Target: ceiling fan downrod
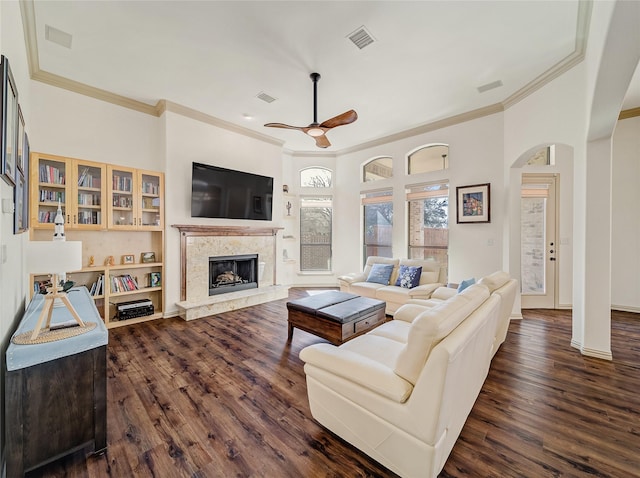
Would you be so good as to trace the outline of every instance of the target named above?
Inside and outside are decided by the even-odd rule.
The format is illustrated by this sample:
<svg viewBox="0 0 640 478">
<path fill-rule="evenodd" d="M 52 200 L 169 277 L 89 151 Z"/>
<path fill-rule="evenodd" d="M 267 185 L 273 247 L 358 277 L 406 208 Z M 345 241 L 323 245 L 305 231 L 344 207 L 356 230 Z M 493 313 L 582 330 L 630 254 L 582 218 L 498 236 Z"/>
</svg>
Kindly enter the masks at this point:
<svg viewBox="0 0 640 478">
<path fill-rule="evenodd" d="M 319 123 L 317 121 L 317 85 L 318 81 L 321 77 L 319 73 L 311 73 L 310 76 L 313 82 L 313 121 L 312 125 L 316 127 Z"/>
</svg>

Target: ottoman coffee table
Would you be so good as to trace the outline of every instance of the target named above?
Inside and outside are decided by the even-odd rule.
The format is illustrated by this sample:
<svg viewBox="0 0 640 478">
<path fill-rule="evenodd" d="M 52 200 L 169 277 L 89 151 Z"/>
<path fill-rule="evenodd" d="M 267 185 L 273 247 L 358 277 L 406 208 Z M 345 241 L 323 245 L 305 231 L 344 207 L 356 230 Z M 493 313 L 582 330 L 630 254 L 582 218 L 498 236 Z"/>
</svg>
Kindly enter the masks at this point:
<svg viewBox="0 0 640 478">
<path fill-rule="evenodd" d="M 288 316 L 288 342 L 292 339 L 294 327 L 326 339 L 335 345 L 339 345 L 350 339 L 369 331 L 385 321 L 385 302 L 378 300 L 338 291 L 329 291 L 312 296 L 287 302 Z"/>
</svg>

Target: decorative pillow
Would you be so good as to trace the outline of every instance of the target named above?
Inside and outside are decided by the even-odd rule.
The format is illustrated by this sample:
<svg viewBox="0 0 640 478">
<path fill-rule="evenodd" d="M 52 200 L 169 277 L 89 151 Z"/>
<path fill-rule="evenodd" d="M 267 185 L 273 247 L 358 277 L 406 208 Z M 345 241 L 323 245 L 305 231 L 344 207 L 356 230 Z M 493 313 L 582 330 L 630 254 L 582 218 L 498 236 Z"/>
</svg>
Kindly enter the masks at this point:
<svg viewBox="0 0 640 478">
<path fill-rule="evenodd" d="M 420 267 L 401 265 L 399 270 L 398 277 L 395 284 L 397 286 L 410 289 L 415 287 L 419 285 L 422 269 L 421 265 Z"/>
<path fill-rule="evenodd" d="M 475 278 L 469 278 L 471 279 L 464 280 L 460 283 L 458 288 L 457 291 L 458 293 L 463 291 L 465 289 L 471 285 L 475 284 Z"/>
<path fill-rule="evenodd" d="M 368 277 L 366 281 L 386 285 L 388 285 L 394 266 L 391 264 L 373 264 L 370 272 Z"/>
</svg>

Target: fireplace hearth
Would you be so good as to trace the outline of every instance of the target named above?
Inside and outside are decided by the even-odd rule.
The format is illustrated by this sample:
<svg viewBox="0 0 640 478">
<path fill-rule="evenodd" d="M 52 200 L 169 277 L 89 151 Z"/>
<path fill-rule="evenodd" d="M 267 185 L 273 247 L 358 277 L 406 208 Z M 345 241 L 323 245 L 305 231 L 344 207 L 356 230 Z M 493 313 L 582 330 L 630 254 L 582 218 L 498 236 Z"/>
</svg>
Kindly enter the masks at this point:
<svg viewBox="0 0 640 478">
<path fill-rule="evenodd" d="M 247 254 L 245 255 L 221 256 L 209 257 L 209 296 L 249 289 L 258 288 L 258 254 Z"/>
</svg>

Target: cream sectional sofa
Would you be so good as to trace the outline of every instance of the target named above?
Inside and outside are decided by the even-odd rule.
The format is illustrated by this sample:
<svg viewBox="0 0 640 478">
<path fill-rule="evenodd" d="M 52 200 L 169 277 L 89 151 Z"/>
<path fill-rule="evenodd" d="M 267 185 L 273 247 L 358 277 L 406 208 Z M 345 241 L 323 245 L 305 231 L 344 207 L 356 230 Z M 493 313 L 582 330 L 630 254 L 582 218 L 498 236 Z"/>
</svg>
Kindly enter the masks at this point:
<svg viewBox="0 0 640 478">
<path fill-rule="evenodd" d="M 414 303 L 400 307 L 392 320 L 367 333 L 337 347 L 324 342 L 304 348 L 299 355 L 304 362 L 311 413 L 318 422 L 400 476 L 435 478 L 442 469 L 460 433 L 486 378 L 492 358 L 502 340 L 504 323 L 508 324 L 517 282 L 501 272 L 458 293 L 446 292 L 451 297 L 434 298 L 432 303 Z"/>
<path fill-rule="evenodd" d="M 436 288 L 445 285 L 441 281 L 441 265 L 434 260 L 400 259 L 394 259 L 370 255 L 367 259 L 363 273 L 352 273 L 338 277 L 339 286 L 341 291 L 385 301 L 386 305 L 385 311 L 387 315 L 394 315 L 397 309 L 411 300 L 418 299 L 428 299 Z M 395 285 L 398 277 L 400 266 L 422 267 L 419 283 L 416 287 L 408 288 Z M 375 264 L 392 265 L 393 269 L 390 279 L 389 284 L 383 284 L 367 281 L 372 269 Z"/>
</svg>

